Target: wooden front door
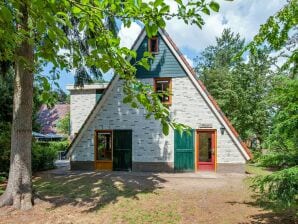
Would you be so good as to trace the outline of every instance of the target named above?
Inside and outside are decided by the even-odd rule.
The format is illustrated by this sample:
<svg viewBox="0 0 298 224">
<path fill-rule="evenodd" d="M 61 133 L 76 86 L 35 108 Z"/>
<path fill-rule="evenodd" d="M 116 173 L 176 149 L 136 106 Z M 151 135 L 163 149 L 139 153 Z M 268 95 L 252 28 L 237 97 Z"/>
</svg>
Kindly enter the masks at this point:
<svg viewBox="0 0 298 224">
<path fill-rule="evenodd" d="M 113 156 L 113 152 L 112 131 L 110 130 L 96 130 L 95 133 L 94 142 L 95 154 L 94 152 L 95 158 L 95 169 L 100 170 L 112 170 L 113 168 L 113 162 L 112 160 Z"/>
<path fill-rule="evenodd" d="M 196 162 L 197 160 L 197 169 L 200 171 L 205 171 L 203 170 L 210 171 L 214 171 L 215 169 L 215 163 L 216 143 L 216 130 L 197 130 L 197 143 L 196 141 L 197 147 L 197 157 Z"/>
<path fill-rule="evenodd" d="M 190 133 L 184 132 L 181 134 L 176 130 L 175 129 L 174 136 L 174 167 L 175 171 L 193 171 L 194 169 L 194 132 L 193 129 Z"/>
<path fill-rule="evenodd" d="M 132 130 L 114 130 L 113 133 L 113 170 L 120 171 L 131 171 L 132 169 Z"/>
</svg>

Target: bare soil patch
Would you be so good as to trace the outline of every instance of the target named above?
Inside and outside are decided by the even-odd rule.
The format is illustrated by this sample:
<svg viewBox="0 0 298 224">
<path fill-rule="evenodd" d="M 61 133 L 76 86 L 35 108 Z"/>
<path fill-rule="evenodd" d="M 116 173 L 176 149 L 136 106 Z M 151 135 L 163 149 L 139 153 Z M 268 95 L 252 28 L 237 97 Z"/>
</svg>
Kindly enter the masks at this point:
<svg viewBox="0 0 298 224">
<path fill-rule="evenodd" d="M 54 172 L 39 173 L 34 179 L 34 186 L 36 198 L 34 209 L 24 212 L 14 210 L 10 207 L 0 208 L 0 223 L 20 223 L 24 224 L 31 223 L 122 223 L 237 223 L 241 224 L 252 223 L 295 223 L 294 218 L 264 210 L 256 204 L 251 192 L 248 188 L 246 182 L 247 175 L 203 173 L 199 174 L 160 174 L 117 172 Z"/>
</svg>

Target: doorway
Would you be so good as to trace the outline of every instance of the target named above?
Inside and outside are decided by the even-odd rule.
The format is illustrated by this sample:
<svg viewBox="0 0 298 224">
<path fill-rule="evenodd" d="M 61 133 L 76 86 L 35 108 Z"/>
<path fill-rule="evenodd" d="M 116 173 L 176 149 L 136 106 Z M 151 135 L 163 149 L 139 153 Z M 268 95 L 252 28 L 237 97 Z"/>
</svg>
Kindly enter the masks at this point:
<svg viewBox="0 0 298 224">
<path fill-rule="evenodd" d="M 197 130 L 197 139 L 196 143 L 197 147 L 196 159 L 197 163 L 197 170 L 202 171 L 215 171 L 216 147 L 216 130 Z"/>
<path fill-rule="evenodd" d="M 110 130 L 96 130 L 95 133 L 94 145 L 95 149 L 95 169 L 100 170 L 112 170 L 113 166 L 112 157 L 113 159 L 113 152 L 112 147 L 113 149 L 112 142 L 112 131 Z"/>
<path fill-rule="evenodd" d="M 113 171 L 111 170 L 127 171 L 131 171 L 132 167 L 132 130 L 95 130 L 94 139 L 94 145 L 95 167 L 96 170 L 106 170 Z"/>
</svg>

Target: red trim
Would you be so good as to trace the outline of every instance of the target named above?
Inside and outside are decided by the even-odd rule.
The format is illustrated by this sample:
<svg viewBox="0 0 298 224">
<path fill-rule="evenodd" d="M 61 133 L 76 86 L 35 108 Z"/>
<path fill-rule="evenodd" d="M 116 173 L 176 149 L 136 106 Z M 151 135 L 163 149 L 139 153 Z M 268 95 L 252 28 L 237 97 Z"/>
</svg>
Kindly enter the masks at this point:
<svg viewBox="0 0 298 224">
<path fill-rule="evenodd" d="M 216 129 L 197 129 L 196 132 L 196 151 L 197 149 L 196 156 L 197 170 L 202 171 L 214 171 L 216 170 L 217 152 L 217 142 L 216 144 L 217 138 L 217 133 Z M 200 142 L 199 138 L 201 133 L 211 133 L 211 145 L 213 152 L 212 150 L 211 162 L 201 162 L 199 161 L 200 147 Z"/>
<path fill-rule="evenodd" d="M 154 78 L 154 90 L 156 93 L 157 89 L 156 91 L 157 87 L 157 81 L 168 81 L 169 85 L 169 89 L 168 91 L 170 95 L 169 96 L 168 95 L 169 99 L 168 101 L 161 102 L 164 104 L 170 106 L 172 105 L 172 78 L 167 78 L 167 77 L 165 78 Z"/>
<path fill-rule="evenodd" d="M 224 120 L 231 130 L 232 132 L 239 141 L 242 146 L 251 159 L 253 156 L 251 152 L 245 143 L 241 140 L 239 135 L 238 133 L 233 126 L 226 116 L 223 113 L 217 103 L 215 99 L 208 93 L 207 89 L 200 79 L 199 81 L 194 70 L 189 64 L 183 55 L 178 48 L 169 35 L 164 29 L 163 31 L 166 37 L 173 47 L 177 52 L 179 56 L 186 66 L 191 73 L 195 78 L 202 89 L 206 92 L 208 97 L 213 105 L 214 105 L 216 109 L 222 116 Z"/>
</svg>

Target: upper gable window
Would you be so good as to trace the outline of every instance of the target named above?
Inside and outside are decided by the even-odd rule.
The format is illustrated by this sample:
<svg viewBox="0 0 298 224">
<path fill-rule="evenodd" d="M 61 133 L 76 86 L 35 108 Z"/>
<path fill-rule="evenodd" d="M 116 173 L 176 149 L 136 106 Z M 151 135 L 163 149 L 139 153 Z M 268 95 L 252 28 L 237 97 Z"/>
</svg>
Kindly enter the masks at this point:
<svg viewBox="0 0 298 224">
<path fill-rule="evenodd" d="M 171 105 L 172 98 L 171 93 L 172 95 L 172 82 L 171 78 L 155 78 L 154 81 L 155 92 L 158 93 L 163 93 L 164 95 L 159 96 L 161 102 L 168 105 Z"/>
<path fill-rule="evenodd" d="M 148 42 L 148 51 L 153 54 L 157 54 L 159 50 L 158 47 L 158 37 L 153 37 L 149 39 Z"/>
</svg>

